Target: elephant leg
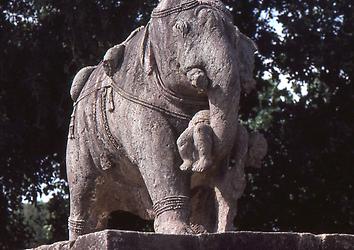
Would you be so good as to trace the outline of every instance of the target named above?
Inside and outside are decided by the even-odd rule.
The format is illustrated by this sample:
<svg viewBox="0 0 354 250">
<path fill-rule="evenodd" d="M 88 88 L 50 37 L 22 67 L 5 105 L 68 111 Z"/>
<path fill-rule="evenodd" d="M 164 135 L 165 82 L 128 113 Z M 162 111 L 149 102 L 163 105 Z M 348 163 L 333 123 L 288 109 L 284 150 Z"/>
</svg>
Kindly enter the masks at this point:
<svg viewBox="0 0 354 250">
<path fill-rule="evenodd" d="M 230 195 L 226 194 L 232 190 L 230 190 L 220 189 L 219 187 L 215 187 L 215 197 L 217 209 L 217 217 L 216 232 L 219 232 L 234 231 L 235 229 L 233 222 L 235 217 L 236 217 L 237 211 L 237 199 L 232 199 Z"/>
<path fill-rule="evenodd" d="M 146 162 L 147 166 L 151 166 L 147 174 L 143 174 L 146 185 L 154 206 L 153 207 L 155 214 L 154 228 L 156 233 L 183 234 L 191 233 L 189 220 L 190 214 L 190 199 L 189 190 L 186 185 L 187 181 L 186 176 L 178 168 L 178 164 L 170 159 L 170 161 L 161 159 L 162 160 L 161 164 L 157 163 L 157 165 L 155 160 Z M 167 155 L 172 156 L 172 153 L 167 151 L 165 155 L 169 158 Z M 154 176 L 151 176 L 151 169 L 153 169 Z"/>
<path fill-rule="evenodd" d="M 242 195 L 244 191 L 246 185 L 246 181 L 243 167 L 238 166 L 227 170 L 222 177 L 218 179 L 214 188 L 217 205 L 217 232 L 231 231 L 235 230 L 234 224 L 234 220 L 237 214 L 237 201 Z"/>
<path fill-rule="evenodd" d="M 215 200 L 215 193 L 213 188 L 206 186 L 199 186 L 193 188 L 192 193 L 192 202 L 191 223 L 194 231 L 198 233 L 214 232 L 215 225 L 216 221 Z"/>
<path fill-rule="evenodd" d="M 189 223 L 190 211 L 190 185 L 189 174 L 185 173 L 178 168 L 180 161 L 176 143 L 176 137 L 168 122 L 162 117 L 154 112 L 154 116 L 145 116 L 140 120 L 140 124 L 137 128 L 138 132 L 132 131 L 134 136 L 132 139 L 136 142 L 140 142 L 140 152 L 141 157 L 139 167 L 141 173 L 154 206 L 155 216 L 154 228 L 156 233 L 181 234 L 192 233 Z"/>
<path fill-rule="evenodd" d="M 69 141 L 67 151 L 67 167 L 68 179 L 70 194 L 70 216 L 68 220 L 69 232 L 69 240 L 75 240 L 78 236 L 92 232 L 100 229 L 104 226 L 100 219 L 101 213 L 99 206 L 96 205 L 97 179 L 98 174 L 95 171 L 95 167 L 88 149 L 86 148 L 85 144 L 79 142 L 82 140 L 75 141 L 75 140 Z"/>
</svg>

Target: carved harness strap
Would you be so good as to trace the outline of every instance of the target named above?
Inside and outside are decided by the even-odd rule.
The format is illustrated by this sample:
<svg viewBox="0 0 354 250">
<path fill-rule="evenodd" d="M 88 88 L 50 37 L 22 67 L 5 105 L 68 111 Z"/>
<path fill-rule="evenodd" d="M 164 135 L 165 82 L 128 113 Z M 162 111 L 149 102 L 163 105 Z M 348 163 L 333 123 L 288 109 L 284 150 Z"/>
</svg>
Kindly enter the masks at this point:
<svg viewBox="0 0 354 250">
<path fill-rule="evenodd" d="M 111 86 L 115 91 L 118 94 L 122 97 L 130 101 L 143 106 L 157 111 L 177 118 L 190 121 L 193 116 L 182 113 L 170 110 L 142 99 L 128 92 L 119 86 L 111 76 L 110 78 L 112 82 Z M 216 3 L 211 2 L 207 0 L 192 0 L 173 7 L 162 10 L 153 10 L 151 17 L 154 18 L 161 18 L 165 17 L 185 11 L 193 9 L 199 6 L 205 6 L 213 8 L 221 11 L 229 15 L 228 11 L 221 7 Z M 181 96 L 176 93 L 168 88 L 164 83 L 160 75 L 159 70 L 155 68 L 153 71 L 155 81 L 155 85 L 161 90 L 161 94 L 167 99 L 181 103 L 191 104 L 201 106 L 207 106 L 208 104 L 207 99 L 194 98 Z M 149 25 L 144 28 L 148 29 Z"/>
<path fill-rule="evenodd" d="M 178 6 L 173 7 L 162 10 L 156 10 L 156 9 L 152 11 L 151 18 L 161 18 L 169 16 L 173 14 L 179 13 L 183 11 L 189 10 L 201 5 L 207 6 L 221 11 L 225 13 L 226 15 L 231 16 L 230 12 L 226 9 L 216 3 L 209 0 L 193 0 L 183 3 L 182 3 Z"/>
<path fill-rule="evenodd" d="M 166 109 L 154 104 L 147 101 L 141 99 L 127 92 L 116 84 L 113 78 L 109 78 L 113 81 L 111 85 L 115 92 L 125 99 L 148 108 L 168 115 L 185 120 L 191 120 L 192 117 L 188 115 L 176 112 Z"/>
<path fill-rule="evenodd" d="M 173 7 L 162 10 L 153 10 L 151 17 L 154 18 L 161 18 L 195 8 L 199 6 L 207 6 L 221 11 L 230 16 L 230 14 L 227 9 L 223 8 L 216 3 L 205 0 L 191 0 L 191 1 L 183 3 L 178 6 Z M 154 110 L 158 111 L 177 118 L 190 121 L 192 116 L 185 114 L 165 109 L 159 106 L 141 99 L 127 92 L 116 84 L 113 77 L 109 77 L 112 82 L 111 87 L 122 97 L 133 102 Z M 155 83 L 162 91 L 163 96 L 168 99 L 181 102 L 192 104 L 200 105 L 207 104 L 207 102 L 202 100 L 186 98 L 179 96 L 171 90 L 167 88 L 163 82 L 158 70 L 157 69 L 153 70 L 155 75 L 156 83 Z M 74 138 L 74 116 L 77 104 L 88 96 L 95 92 L 99 90 L 95 84 L 92 91 L 85 91 L 89 93 L 79 95 L 81 96 L 74 104 L 74 110 L 70 126 L 69 138 L 72 139 Z M 125 42 L 125 43 L 132 39 L 138 32 L 133 32 Z M 140 28 L 138 31 L 142 30 Z"/>
<path fill-rule="evenodd" d="M 110 78 L 112 82 L 111 86 L 115 91 L 118 94 L 122 97 L 130 101 L 143 106 L 160 112 L 177 118 L 189 121 L 191 120 L 192 116 L 183 113 L 170 110 L 142 99 L 128 92 L 119 86 L 111 76 Z M 154 68 L 152 71 L 154 78 L 154 82 L 157 87 L 161 90 L 161 94 L 168 100 L 177 102 L 201 106 L 207 106 L 208 104 L 207 99 L 196 98 L 181 96 L 170 89 L 165 85 L 161 77 L 160 73 L 158 69 Z M 153 18 L 161 18 L 166 17 L 170 15 L 195 8 L 201 5 L 206 5 L 216 7 L 201 0 L 199 1 L 193 0 L 174 7 L 159 11 L 155 9 L 150 16 Z M 149 24 L 144 28 L 149 30 Z"/>
<path fill-rule="evenodd" d="M 188 1 L 190 2 L 183 3 L 179 6 L 177 6 L 163 10 L 158 11 L 154 9 L 151 15 L 152 18 L 160 18 L 164 17 L 187 10 L 192 9 L 199 5 L 201 3 L 195 0 L 191 0 L 193 1 Z"/>
<path fill-rule="evenodd" d="M 161 89 L 163 95 L 167 100 L 174 101 L 181 103 L 196 105 L 203 106 L 207 106 L 208 102 L 207 98 L 197 98 L 182 96 L 170 89 L 165 85 L 160 74 L 160 73 L 156 67 L 153 71 L 155 80 L 155 85 L 156 83 L 157 87 Z"/>
</svg>

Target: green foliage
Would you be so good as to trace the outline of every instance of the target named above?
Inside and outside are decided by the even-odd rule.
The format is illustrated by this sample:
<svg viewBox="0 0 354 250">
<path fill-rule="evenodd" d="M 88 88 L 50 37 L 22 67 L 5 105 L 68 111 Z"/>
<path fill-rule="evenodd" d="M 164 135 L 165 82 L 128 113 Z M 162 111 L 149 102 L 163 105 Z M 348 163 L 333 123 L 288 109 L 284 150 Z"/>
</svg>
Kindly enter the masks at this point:
<svg viewBox="0 0 354 250">
<path fill-rule="evenodd" d="M 23 217 L 23 221 L 26 227 L 31 231 L 32 237 L 28 240 L 27 247 L 36 247 L 40 245 L 52 243 L 54 241 L 59 241 L 66 240 L 68 235 L 67 228 L 67 223 L 65 223 L 67 219 L 67 215 L 69 211 L 69 203 L 67 198 L 65 198 L 61 195 L 55 195 L 47 202 L 38 202 L 36 205 L 27 203 L 23 204 L 23 208 L 19 211 Z"/>
<path fill-rule="evenodd" d="M 46 205 L 49 213 L 49 216 L 47 220 L 49 237 L 49 242 L 60 241 L 67 240 L 68 237 L 67 220 L 69 212 L 69 202 L 68 198 L 62 195 L 55 194 Z"/>
<path fill-rule="evenodd" d="M 243 32 L 255 40 L 260 50 L 256 64 L 257 90 L 241 99 L 241 119 L 253 129 L 265 131 L 269 144 L 269 152 L 262 170 L 248 170 L 249 183 L 245 194 L 240 203 L 239 214 L 236 220 L 237 228 L 245 230 L 268 230 L 354 233 L 353 163 L 354 159 L 354 103 L 353 84 L 354 72 L 353 3 L 348 0 L 310 0 L 290 1 L 280 0 L 246 1 L 224 0 L 233 12 L 235 22 Z M 67 187 L 61 180 L 66 179 L 65 166 L 65 144 L 72 103 L 69 96 L 70 83 L 75 73 L 83 66 L 97 64 L 108 48 L 124 40 L 134 28 L 146 23 L 153 7 L 157 4 L 157 0 L 121 0 L 31 0 L 25 1 L 3 0 L 0 6 L 0 182 L 2 189 L 0 196 L 0 232 L 1 236 L 0 249 L 16 249 L 35 242 L 30 239 L 37 238 L 37 242 L 50 242 L 66 238 L 67 196 Z M 56 189 L 56 194 L 49 204 L 37 204 L 39 216 L 26 205 L 21 214 L 23 196 L 29 202 L 35 203 L 39 194 Z M 279 90 L 280 75 L 286 75 L 293 88 Z M 36 220 L 48 226 L 44 232 L 37 228 Z M 42 183 L 48 184 L 44 189 Z"/>
<path fill-rule="evenodd" d="M 271 37 L 268 30 L 264 31 L 258 26 L 258 31 L 247 29 L 248 34 L 258 39 L 261 57 L 268 58 L 258 68 L 258 76 L 262 76 L 265 72 L 271 72 L 272 80 L 266 83 L 260 79 L 258 89 L 259 102 L 254 105 L 246 105 L 254 108 L 247 112 L 246 119 L 254 128 L 264 128 L 269 144 L 269 151 L 264 167 L 260 171 L 249 170 L 248 177 L 249 182 L 246 193 L 240 202 L 239 213 L 235 223 L 239 229 L 248 230 L 307 231 L 318 233 L 331 233 L 335 232 L 354 233 L 354 197 L 353 193 L 354 131 L 354 97 L 353 93 L 354 61 L 353 41 L 354 7 L 350 1 L 326 1 L 266 1 L 254 2 L 255 9 L 248 11 L 249 15 L 258 13 L 259 7 L 268 13 L 268 20 L 276 17 L 283 28 L 281 36 L 265 44 L 258 38 Z M 279 72 L 287 74 L 294 94 L 299 96 L 298 100 L 290 97 L 294 95 L 286 91 L 281 92 L 275 87 L 279 82 Z M 241 22 L 248 15 L 243 12 Z M 241 3 L 245 4 L 251 6 L 253 2 Z M 234 9 L 241 8 L 236 4 Z"/>
<path fill-rule="evenodd" d="M 39 203 L 36 205 L 25 203 L 21 212 L 23 214 L 24 222 L 28 228 L 32 229 L 32 234 L 33 238 L 29 242 L 29 247 L 34 247 L 38 244 L 45 244 L 49 242 L 50 238 L 49 231 L 50 225 L 46 224 L 49 217 L 49 212 L 45 203 Z"/>
</svg>

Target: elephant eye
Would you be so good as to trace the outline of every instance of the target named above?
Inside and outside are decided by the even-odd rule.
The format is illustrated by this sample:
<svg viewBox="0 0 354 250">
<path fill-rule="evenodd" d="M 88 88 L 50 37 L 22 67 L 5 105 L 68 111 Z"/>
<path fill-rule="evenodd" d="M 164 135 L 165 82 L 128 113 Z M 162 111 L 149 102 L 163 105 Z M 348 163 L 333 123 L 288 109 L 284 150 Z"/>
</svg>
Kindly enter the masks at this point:
<svg viewBox="0 0 354 250">
<path fill-rule="evenodd" d="M 184 37 L 188 34 L 190 30 L 190 26 L 188 22 L 180 20 L 178 20 L 175 24 L 173 28 L 174 31 L 180 33 Z"/>
</svg>

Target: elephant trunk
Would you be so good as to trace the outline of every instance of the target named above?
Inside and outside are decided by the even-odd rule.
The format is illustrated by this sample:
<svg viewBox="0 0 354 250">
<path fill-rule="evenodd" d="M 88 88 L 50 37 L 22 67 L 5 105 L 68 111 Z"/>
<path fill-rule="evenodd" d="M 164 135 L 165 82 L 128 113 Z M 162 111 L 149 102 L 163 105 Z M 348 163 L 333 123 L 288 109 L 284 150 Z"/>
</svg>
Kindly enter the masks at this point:
<svg viewBox="0 0 354 250">
<path fill-rule="evenodd" d="M 240 94 L 240 85 L 239 74 L 237 67 L 236 58 L 233 57 L 225 53 L 217 59 L 206 69 L 209 74 L 209 77 L 211 81 L 211 85 L 208 90 L 208 94 L 210 113 L 210 125 L 214 131 L 213 146 L 214 148 L 213 153 L 216 163 L 223 159 L 228 155 L 232 148 L 234 143 L 237 130 L 237 125 Z M 221 53 L 219 51 L 215 53 Z"/>
</svg>

